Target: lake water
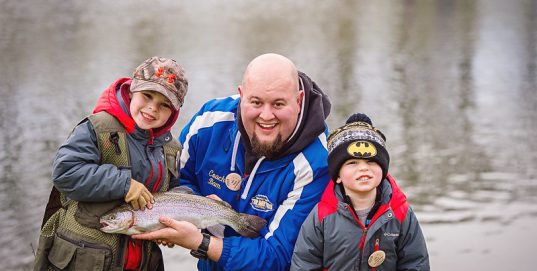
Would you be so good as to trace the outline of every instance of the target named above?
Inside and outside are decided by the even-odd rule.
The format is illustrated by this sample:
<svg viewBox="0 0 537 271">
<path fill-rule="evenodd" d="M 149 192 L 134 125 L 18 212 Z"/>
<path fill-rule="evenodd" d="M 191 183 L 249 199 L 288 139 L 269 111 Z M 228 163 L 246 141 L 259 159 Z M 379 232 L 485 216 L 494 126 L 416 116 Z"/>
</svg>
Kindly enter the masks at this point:
<svg viewBox="0 0 537 271">
<path fill-rule="evenodd" d="M 185 67 L 189 78 L 189 91 L 179 119 L 173 131 L 176 135 L 201 104 L 209 98 L 235 94 L 245 65 L 260 53 L 275 52 L 287 56 L 316 81 L 332 100 L 332 112 L 328 120 L 330 128 L 338 127 L 353 112 L 366 112 L 386 135 L 391 158 L 390 171 L 407 195 L 418 216 L 426 236 L 433 270 L 533 270 L 533 252 L 537 250 L 537 168 L 537 1 L 449 1 L 387 1 L 330 0 L 260 1 L 247 0 L 177 1 L 173 0 L 59 1 L 0 0 L 0 244 L 2 270 L 31 270 L 41 219 L 51 185 L 51 164 L 56 150 L 76 123 L 91 111 L 100 92 L 118 77 L 129 76 L 140 62 L 153 55 L 174 58 Z M 183 248 L 165 249 L 165 261 L 170 270 L 194 268 L 195 262 Z"/>
</svg>

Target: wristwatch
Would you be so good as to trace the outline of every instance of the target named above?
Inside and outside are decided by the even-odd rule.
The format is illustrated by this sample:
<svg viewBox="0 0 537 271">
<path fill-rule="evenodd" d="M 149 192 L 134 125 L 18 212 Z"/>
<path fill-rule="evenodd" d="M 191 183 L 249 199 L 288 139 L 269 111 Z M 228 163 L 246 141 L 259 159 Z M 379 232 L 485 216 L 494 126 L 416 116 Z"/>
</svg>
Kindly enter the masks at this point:
<svg viewBox="0 0 537 271">
<path fill-rule="evenodd" d="M 195 257 L 199 259 L 207 259 L 207 254 L 209 246 L 210 240 L 210 235 L 206 233 L 201 233 L 203 234 L 203 238 L 201 243 L 197 249 L 198 250 L 191 250 L 190 253 L 193 257 Z"/>
</svg>

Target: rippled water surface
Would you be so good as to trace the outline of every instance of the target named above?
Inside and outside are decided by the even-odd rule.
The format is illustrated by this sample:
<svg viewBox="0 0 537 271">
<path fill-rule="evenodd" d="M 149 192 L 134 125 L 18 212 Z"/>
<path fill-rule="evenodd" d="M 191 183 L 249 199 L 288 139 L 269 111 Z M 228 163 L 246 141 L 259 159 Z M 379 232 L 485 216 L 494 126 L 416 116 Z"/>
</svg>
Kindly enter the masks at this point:
<svg viewBox="0 0 537 271">
<path fill-rule="evenodd" d="M 537 1 L 461 1 L 440 0 L 434 1 L 317 1 L 309 0 L 287 1 L 219 0 L 205 1 L 132 1 L 26 1 L 0 0 L 0 244 L 2 270 L 27 270 L 31 268 L 43 211 L 51 186 L 50 178 L 53 155 L 74 125 L 91 110 L 100 92 L 118 77 L 129 76 L 141 61 L 154 55 L 174 58 L 184 65 L 189 76 L 189 91 L 178 122 L 174 127 L 175 135 L 205 100 L 235 93 L 245 65 L 254 57 L 264 52 L 276 52 L 288 56 L 330 95 L 333 106 L 328 122 L 331 129 L 340 126 L 352 112 L 366 112 L 386 135 L 392 160 L 390 170 L 405 191 L 421 222 L 427 239 L 433 270 L 533 270 L 533 251 L 537 250 L 534 226 L 537 222 L 537 36 Z M 166 263 L 171 268 L 192 268 L 194 261 L 183 249 L 165 249 Z"/>
</svg>

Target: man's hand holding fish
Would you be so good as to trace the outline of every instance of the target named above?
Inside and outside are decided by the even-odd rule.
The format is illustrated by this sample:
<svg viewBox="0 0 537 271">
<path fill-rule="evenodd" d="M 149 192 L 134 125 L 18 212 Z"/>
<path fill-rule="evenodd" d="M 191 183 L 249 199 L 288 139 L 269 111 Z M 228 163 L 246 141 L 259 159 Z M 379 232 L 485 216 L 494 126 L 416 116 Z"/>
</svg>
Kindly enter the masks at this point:
<svg viewBox="0 0 537 271">
<path fill-rule="evenodd" d="M 203 236 L 198 228 L 190 222 L 180 221 L 164 216 L 162 216 L 158 221 L 166 227 L 152 232 L 137 234 L 131 236 L 133 239 L 154 240 L 158 242 L 166 243 L 166 245 L 173 244 L 192 250 L 197 250 L 199 246 L 202 242 Z M 209 243 L 208 258 L 214 261 L 218 261 L 220 255 L 210 252 L 221 251 L 223 244 L 223 240 L 217 237 L 211 236 L 211 239 Z"/>
</svg>

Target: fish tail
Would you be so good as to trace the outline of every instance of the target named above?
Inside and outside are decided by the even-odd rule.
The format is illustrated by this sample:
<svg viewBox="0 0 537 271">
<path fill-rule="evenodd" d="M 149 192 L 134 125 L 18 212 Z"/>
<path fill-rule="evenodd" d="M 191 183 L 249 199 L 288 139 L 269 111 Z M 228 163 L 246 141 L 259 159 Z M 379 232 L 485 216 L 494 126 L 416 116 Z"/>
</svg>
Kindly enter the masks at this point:
<svg viewBox="0 0 537 271">
<path fill-rule="evenodd" d="M 241 235 L 247 237 L 253 238 L 258 236 L 262 228 L 263 228 L 267 225 L 267 221 L 264 219 L 260 217 L 254 215 L 244 214 L 239 214 L 239 218 L 238 227 L 239 228 L 235 230 Z"/>
</svg>

